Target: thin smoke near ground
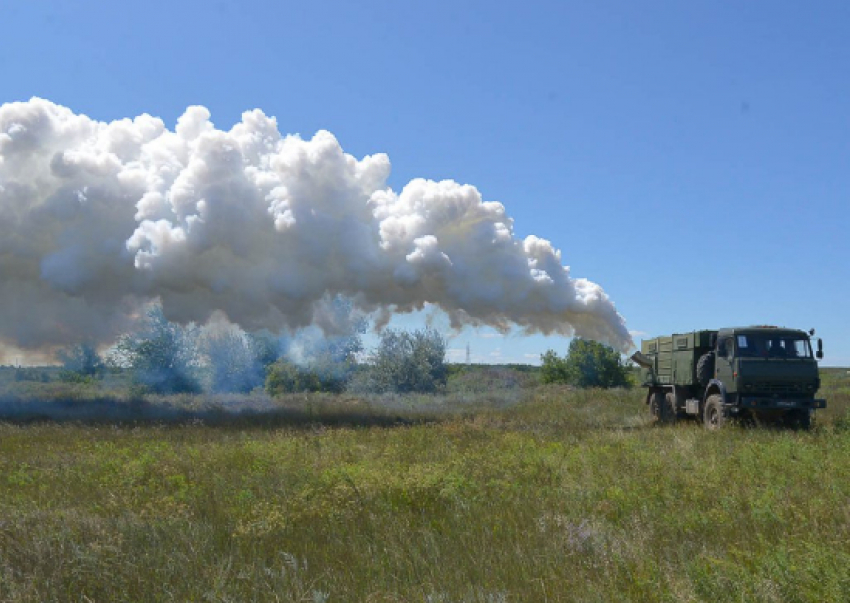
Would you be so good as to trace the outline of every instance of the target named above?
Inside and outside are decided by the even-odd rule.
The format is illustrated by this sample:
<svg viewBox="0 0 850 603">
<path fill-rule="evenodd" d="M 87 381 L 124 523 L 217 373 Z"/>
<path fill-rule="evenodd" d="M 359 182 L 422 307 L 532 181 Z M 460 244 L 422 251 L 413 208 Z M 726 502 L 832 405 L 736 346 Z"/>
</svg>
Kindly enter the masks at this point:
<svg viewBox="0 0 850 603">
<path fill-rule="evenodd" d="M 345 153 L 333 134 L 322 130 L 309 139 L 280 133 L 276 120 L 259 110 L 248 111 L 229 131 L 216 129 L 205 107 L 190 106 L 170 131 L 160 119 L 147 115 L 104 123 L 43 99 L 0 105 L 0 341 L 29 351 L 86 341 L 111 342 L 134 322 L 146 302 L 158 298 L 169 321 L 205 323 L 217 310 L 246 330 L 300 328 L 314 324 L 333 335 L 334 321 L 325 312 L 327 298 L 342 295 L 380 327 L 395 313 L 412 312 L 433 303 L 449 316 L 452 326 L 487 325 L 504 332 L 515 326 L 528 333 L 575 335 L 605 342 L 624 352 L 633 343 L 622 318 L 599 284 L 573 276 L 549 241 L 533 236 L 519 240 L 503 204 L 484 200 L 475 187 L 450 181 L 413 180 L 396 192 L 387 185 L 391 164 L 384 153 L 358 159 Z"/>
</svg>

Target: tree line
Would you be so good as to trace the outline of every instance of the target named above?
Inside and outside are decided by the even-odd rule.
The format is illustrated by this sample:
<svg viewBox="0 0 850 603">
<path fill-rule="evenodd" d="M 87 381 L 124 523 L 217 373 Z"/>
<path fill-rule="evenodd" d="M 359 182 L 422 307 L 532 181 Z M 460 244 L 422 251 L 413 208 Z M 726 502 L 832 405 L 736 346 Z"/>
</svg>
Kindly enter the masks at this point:
<svg viewBox="0 0 850 603">
<path fill-rule="evenodd" d="M 273 395 L 298 392 L 340 392 L 350 390 L 380 393 L 435 392 L 445 386 L 448 373 L 445 338 L 433 329 L 409 331 L 386 329 L 382 332 L 377 347 L 364 359 L 362 337 L 368 326 L 364 320 L 351 321 L 337 336 L 279 335 L 267 331 L 247 332 L 234 325 L 203 329 L 191 324 L 185 326 L 168 320 L 159 304 L 150 307 L 134 331 L 121 336 L 113 348 L 101 356 L 93 343 L 82 343 L 60 351 L 58 357 L 63 366 L 62 379 L 66 381 L 83 381 L 95 379 L 108 370 L 121 370 L 130 372 L 134 393 L 172 394 L 177 393 L 246 393 L 261 388 Z"/>
<path fill-rule="evenodd" d="M 602 388 L 629 387 L 631 383 L 629 377 L 629 366 L 615 349 L 595 341 L 578 338 L 574 338 L 571 342 L 567 354 L 562 358 L 552 349 L 542 355 L 542 383 L 564 383 L 579 388 L 597 387 Z"/>
<path fill-rule="evenodd" d="M 136 330 L 121 336 L 114 347 L 102 358 L 93 343 L 82 343 L 60 351 L 58 357 L 64 368 L 60 378 L 72 382 L 92 380 L 109 370 L 129 371 L 133 393 L 173 394 L 178 393 L 246 393 L 262 388 L 271 395 L 302 392 L 410 393 L 415 392 L 433 393 L 444 389 L 450 372 L 446 360 L 447 340 L 434 329 L 408 331 L 385 328 L 376 348 L 365 356 L 362 339 L 368 325 L 364 320 L 353 321 L 337 336 L 298 336 L 274 334 L 268 331 L 247 332 L 234 325 L 202 329 L 193 324 L 185 326 L 167 320 L 159 304 L 149 308 Z M 551 349 L 541 356 L 540 380 L 544 383 L 565 383 L 579 388 L 598 387 L 626 387 L 630 385 L 628 365 L 615 350 L 598 342 L 574 338 L 563 358 Z"/>
</svg>

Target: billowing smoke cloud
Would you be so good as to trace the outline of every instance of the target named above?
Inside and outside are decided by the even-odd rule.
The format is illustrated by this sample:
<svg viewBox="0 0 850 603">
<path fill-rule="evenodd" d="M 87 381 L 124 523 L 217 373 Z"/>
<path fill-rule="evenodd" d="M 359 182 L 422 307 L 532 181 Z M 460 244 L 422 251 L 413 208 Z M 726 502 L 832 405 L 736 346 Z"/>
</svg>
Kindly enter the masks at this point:
<svg viewBox="0 0 850 603">
<path fill-rule="evenodd" d="M 171 132 L 160 119 L 145 115 L 104 124 L 38 98 L 0 106 L 0 340 L 29 349 L 93 339 L 108 342 L 124 329 L 142 302 L 159 297 L 169 320 L 204 322 L 217 309 L 246 329 L 296 327 L 325 322 L 322 301 L 339 294 L 350 298 L 358 310 L 385 317 L 435 304 L 447 313 L 454 325 L 489 325 L 503 331 L 515 325 L 529 332 L 576 334 L 627 349 L 632 341 L 612 302 L 596 283 L 572 277 L 550 242 L 533 236 L 520 241 L 513 236 L 512 222 L 499 202 L 485 202 L 474 186 L 415 179 L 397 193 L 387 186 L 391 162 L 381 153 L 358 160 L 344 152 L 332 134 L 322 130 L 309 140 L 279 134 L 276 120 L 257 110 L 244 113 L 241 121 L 228 131 L 216 130 L 205 107 L 189 107 Z"/>
</svg>

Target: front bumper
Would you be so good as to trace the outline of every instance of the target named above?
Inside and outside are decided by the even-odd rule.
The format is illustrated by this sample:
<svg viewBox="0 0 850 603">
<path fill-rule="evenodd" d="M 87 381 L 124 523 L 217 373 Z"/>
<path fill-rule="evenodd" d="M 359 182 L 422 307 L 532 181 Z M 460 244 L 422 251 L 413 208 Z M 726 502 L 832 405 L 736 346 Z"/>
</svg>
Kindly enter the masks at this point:
<svg viewBox="0 0 850 603">
<path fill-rule="evenodd" d="M 825 399 L 791 399 L 775 398 L 753 397 L 742 397 L 740 401 L 740 407 L 751 409 L 776 410 L 801 409 L 821 409 L 826 408 L 827 404 Z"/>
</svg>

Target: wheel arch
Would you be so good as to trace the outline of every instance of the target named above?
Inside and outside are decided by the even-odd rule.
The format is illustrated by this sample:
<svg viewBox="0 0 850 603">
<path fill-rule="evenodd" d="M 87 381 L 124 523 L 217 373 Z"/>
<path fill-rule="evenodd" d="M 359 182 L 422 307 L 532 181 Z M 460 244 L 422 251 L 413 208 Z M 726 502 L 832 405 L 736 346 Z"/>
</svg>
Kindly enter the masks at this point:
<svg viewBox="0 0 850 603">
<path fill-rule="evenodd" d="M 727 402 L 727 393 L 725 384 L 721 381 L 715 379 L 711 379 L 706 389 L 703 399 L 703 403 L 705 403 L 711 395 L 719 394 L 724 404 Z"/>
<path fill-rule="evenodd" d="M 673 391 L 673 387 L 665 385 L 661 386 L 657 385 L 648 388 L 645 400 L 645 404 L 649 405 L 653 396 L 658 393 L 662 395 L 666 395 L 669 391 Z"/>
</svg>

